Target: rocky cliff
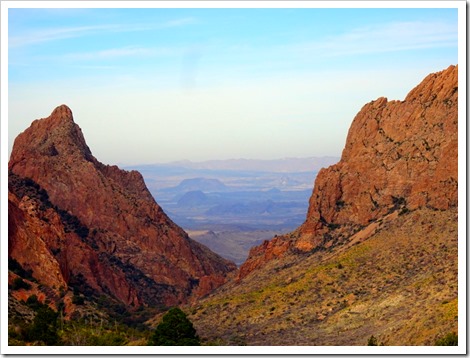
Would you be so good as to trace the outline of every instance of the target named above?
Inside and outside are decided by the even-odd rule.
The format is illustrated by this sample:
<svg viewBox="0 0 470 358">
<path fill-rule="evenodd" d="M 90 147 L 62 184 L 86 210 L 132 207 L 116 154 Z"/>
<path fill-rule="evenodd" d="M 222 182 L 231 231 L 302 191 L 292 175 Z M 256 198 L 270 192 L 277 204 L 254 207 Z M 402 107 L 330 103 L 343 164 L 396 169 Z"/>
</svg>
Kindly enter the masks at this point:
<svg viewBox="0 0 470 358">
<path fill-rule="evenodd" d="M 458 169 L 458 66 L 451 66 L 445 70 L 429 75 L 401 101 L 389 101 L 385 98 L 380 98 L 365 105 L 355 117 L 350 128 L 341 159 L 338 163 L 320 171 L 317 175 L 306 219 L 303 225 L 294 232 L 274 239 L 252 249 L 247 260 L 240 269 L 239 277 L 243 278 L 251 272 L 271 260 L 293 252 L 309 252 L 343 244 L 351 240 L 354 234 L 362 231 L 361 236 L 367 236 L 374 232 L 375 222 L 389 215 L 421 208 L 441 210 L 457 207 Z"/>
<path fill-rule="evenodd" d="M 218 256 L 205 247 L 190 239 L 185 232 L 170 220 L 148 191 L 141 175 L 135 171 L 127 172 L 116 167 L 102 164 L 94 157 L 86 143 L 80 127 L 74 122 L 71 110 L 63 105 L 56 108 L 49 117 L 34 121 L 31 126 L 16 138 L 9 163 L 9 256 L 33 273 L 34 278 L 57 291 L 72 286 L 98 295 L 108 294 L 129 306 L 150 305 L 174 305 L 204 295 L 224 283 L 227 275 L 237 268 L 234 264 Z"/>
</svg>

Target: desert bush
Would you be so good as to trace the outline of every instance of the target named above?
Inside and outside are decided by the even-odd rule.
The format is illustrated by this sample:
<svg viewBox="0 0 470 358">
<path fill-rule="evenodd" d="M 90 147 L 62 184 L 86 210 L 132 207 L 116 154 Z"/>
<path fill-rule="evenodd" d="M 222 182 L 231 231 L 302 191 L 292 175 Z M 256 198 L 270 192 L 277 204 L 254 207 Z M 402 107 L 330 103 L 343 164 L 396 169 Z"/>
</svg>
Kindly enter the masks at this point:
<svg viewBox="0 0 470 358">
<path fill-rule="evenodd" d="M 11 287 L 14 290 L 25 289 L 27 290 L 31 288 L 31 285 L 23 280 L 22 278 L 18 277 L 13 280 Z"/>
<path fill-rule="evenodd" d="M 376 337 L 372 335 L 371 335 L 368 340 L 367 345 L 370 346 L 378 346 L 378 341 Z"/>
<path fill-rule="evenodd" d="M 44 305 L 40 302 L 39 303 L 38 297 L 34 294 L 30 296 L 29 296 L 27 300 L 26 301 L 26 305 L 32 309 L 36 311 Z"/>
<path fill-rule="evenodd" d="M 58 331 L 58 313 L 46 306 L 42 306 L 42 307 L 38 309 L 36 316 L 33 321 L 31 325 L 26 329 L 25 336 L 26 339 L 31 342 L 40 341 L 47 345 L 54 345 L 58 344 L 59 340 Z"/>
<path fill-rule="evenodd" d="M 118 333 L 119 332 L 106 332 L 100 335 L 96 335 L 92 336 L 90 341 L 90 345 L 99 346 L 118 346 L 123 345 L 126 343 L 126 339 L 123 335 Z"/>
<path fill-rule="evenodd" d="M 37 281 L 33 278 L 32 274 L 32 270 L 25 270 L 19 262 L 14 259 L 10 257 L 8 259 L 8 269 L 16 274 L 21 277 L 27 279 L 31 281 Z"/>
<path fill-rule="evenodd" d="M 83 296 L 78 295 L 74 295 L 72 298 L 72 303 L 76 305 L 83 305 L 85 302 L 85 300 Z"/>
<path fill-rule="evenodd" d="M 400 210 L 399 215 L 403 215 L 409 212 L 410 210 L 408 208 L 404 207 Z"/>
<path fill-rule="evenodd" d="M 458 337 L 456 333 L 452 332 L 450 333 L 449 333 L 445 336 L 441 338 L 436 340 L 435 345 L 438 346 L 457 346 L 458 344 Z"/>
</svg>

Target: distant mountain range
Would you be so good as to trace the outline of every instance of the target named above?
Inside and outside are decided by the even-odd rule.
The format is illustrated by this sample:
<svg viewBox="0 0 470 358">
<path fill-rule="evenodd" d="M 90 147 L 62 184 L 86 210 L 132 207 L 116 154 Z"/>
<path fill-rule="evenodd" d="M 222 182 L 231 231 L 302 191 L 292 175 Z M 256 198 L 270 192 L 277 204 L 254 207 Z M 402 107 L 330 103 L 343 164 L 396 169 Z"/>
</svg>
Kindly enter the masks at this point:
<svg viewBox="0 0 470 358">
<path fill-rule="evenodd" d="M 188 178 L 190 179 L 185 179 L 179 184 L 175 187 L 171 188 L 167 188 L 166 191 L 170 192 L 172 191 L 178 193 L 194 191 L 202 191 L 207 193 L 210 192 L 224 192 L 230 189 L 223 183 L 220 180 L 211 178 Z"/>
<path fill-rule="evenodd" d="M 248 159 L 218 160 L 202 162 L 181 161 L 170 163 L 129 166 L 125 169 L 136 170 L 142 174 L 151 193 L 173 221 L 186 230 L 192 231 L 213 231 L 214 235 L 199 235 L 197 239 L 222 256 L 240 264 L 246 259 L 250 247 L 259 244 L 269 237 L 267 233 L 280 234 L 288 232 L 299 226 L 304 221 L 313 182 L 318 171 L 339 160 L 335 157 L 312 157 L 308 158 L 289 158 L 274 160 L 252 160 Z"/>
<path fill-rule="evenodd" d="M 304 211 L 307 206 L 313 182 L 318 171 L 336 162 L 340 158 L 332 157 L 312 157 L 310 158 L 288 158 L 276 160 L 252 160 L 248 159 L 216 160 L 196 163 L 189 161 L 182 161 L 170 163 L 129 166 L 125 169 L 140 171 L 151 193 L 170 216 L 180 225 L 187 229 L 211 229 L 211 227 L 201 227 L 191 223 L 191 218 L 197 217 L 197 222 L 210 221 L 212 225 L 226 224 L 231 225 L 235 219 L 238 226 L 243 225 L 245 218 L 250 222 L 249 226 L 255 229 L 266 229 L 266 216 L 249 215 L 253 206 L 258 206 L 267 200 L 277 202 L 273 205 L 286 208 L 286 204 L 297 203 L 297 208 L 301 209 L 300 220 L 304 219 Z M 283 226 L 292 216 L 292 212 L 288 209 L 277 226 Z M 288 227 L 293 228 L 299 224 L 299 212 L 294 212 L 295 218 Z M 227 213 L 236 214 L 228 219 Z M 212 210 L 208 207 L 218 205 Z M 271 219 L 268 225 L 274 225 Z M 258 227 L 254 226 L 254 222 L 258 222 Z"/>
<path fill-rule="evenodd" d="M 333 156 L 323 156 L 319 157 L 297 158 L 288 158 L 268 160 L 248 159 L 208 160 L 210 161 L 194 162 L 188 160 L 178 161 L 167 163 L 156 163 L 155 165 L 160 166 L 177 167 L 193 169 L 214 170 L 248 171 L 259 172 L 287 173 L 292 172 L 308 172 L 317 171 L 322 168 L 335 163 L 339 160 L 339 157 Z"/>
</svg>

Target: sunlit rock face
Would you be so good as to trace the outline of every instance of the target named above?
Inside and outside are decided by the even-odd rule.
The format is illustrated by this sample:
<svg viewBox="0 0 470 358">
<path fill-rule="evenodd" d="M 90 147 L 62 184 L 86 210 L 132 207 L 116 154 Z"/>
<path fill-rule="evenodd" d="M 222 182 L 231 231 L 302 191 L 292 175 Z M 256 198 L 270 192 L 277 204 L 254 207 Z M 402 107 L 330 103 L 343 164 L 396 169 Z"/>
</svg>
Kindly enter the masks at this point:
<svg viewBox="0 0 470 358">
<path fill-rule="evenodd" d="M 57 287 L 79 280 L 97 292 L 109 294 L 128 305 L 145 305 L 152 304 L 173 305 L 204 295 L 225 282 L 227 274 L 237 269 L 234 264 L 218 256 L 205 247 L 190 239 L 184 231 L 170 220 L 150 194 L 140 173 L 102 164 L 92 154 L 86 143 L 80 127 L 75 123 L 70 108 L 64 105 L 56 108 L 49 117 L 37 120 L 16 138 L 9 163 L 10 176 L 12 180 L 9 197 L 11 224 L 9 236 L 10 255 L 21 263 L 29 262 L 34 274 L 39 280 L 43 280 L 46 271 L 54 272 L 48 280 L 54 280 Z M 23 248 L 34 241 L 39 250 L 36 256 Z M 44 193 L 34 198 L 29 197 L 23 186 Z"/>
<path fill-rule="evenodd" d="M 240 269 L 239 277 L 241 278 L 271 259 L 297 250 L 305 252 L 346 242 L 351 236 L 371 223 L 396 211 L 410 210 L 425 207 L 442 211 L 458 205 L 458 66 L 451 66 L 445 70 L 429 75 L 401 101 L 390 101 L 382 97 L 365 105 L 356 116 L 351 125 L 341 159 L 338 163 L 320 171 L 316 178 L 305 223 L 293 233 L 276 238 L 252 249 L 247 260 Z"/>
</svg>

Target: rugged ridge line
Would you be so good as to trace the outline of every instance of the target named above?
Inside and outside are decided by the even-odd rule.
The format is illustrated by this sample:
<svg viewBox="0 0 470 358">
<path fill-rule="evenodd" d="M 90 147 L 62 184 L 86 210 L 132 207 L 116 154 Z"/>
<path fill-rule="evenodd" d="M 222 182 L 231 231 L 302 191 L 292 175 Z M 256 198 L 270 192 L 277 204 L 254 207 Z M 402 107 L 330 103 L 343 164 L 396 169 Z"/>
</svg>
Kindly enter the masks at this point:
<svg viewBox="0 0 470 358">
<path fill-rule="evenodd" d="M 239 280 L 267 262 L 291 252 L 309 252 L 343 244 L 359 231 L 370 226 L 369 234 L 373 233 L 373 222 L 395 212 L 413 210 L 424 207 L 441 210 L 457 207 L 458 171 L 458 66 L 451 66 L 441 72 L 430 74 L 401 101 L 390 101 L 382 97 L 365 105 L 355 117 L 349 130 L 341 160 L 336 164 L 321 170 L 317 175 L 305 223 L 292 233 L 277 237 L 251 249 L 247 261 L 240 267 Z"/>
<path fill-rule="evenodd" d="M 27 268 L 32 270 L 34 277 L 58 288 L 69 284 L 87 286 L 99 294 L 109 294 L 129 306 L 149 305 L 174 305 L 204 295 L 225 282 L 227 275 L 236 270 L 236 266 L 193 240 L 165 214 L 149 192 L 140 173 L 102 164 L 92 154 L 86 143 L 80 127 L 74 122 L 72 112 L 65 104 L 55 108 L 49 117 L 34 121 L 29 128 L 19 135 L 15 140 L 9 163 L 10 180 L 9 191 L 9 255 Z M 36 256 L 24 248 L 33 243 L 42 249 Z M 48 281 L 42 272 L 48 267 L 54 267 L 54 273 Z"/>
</svg>

